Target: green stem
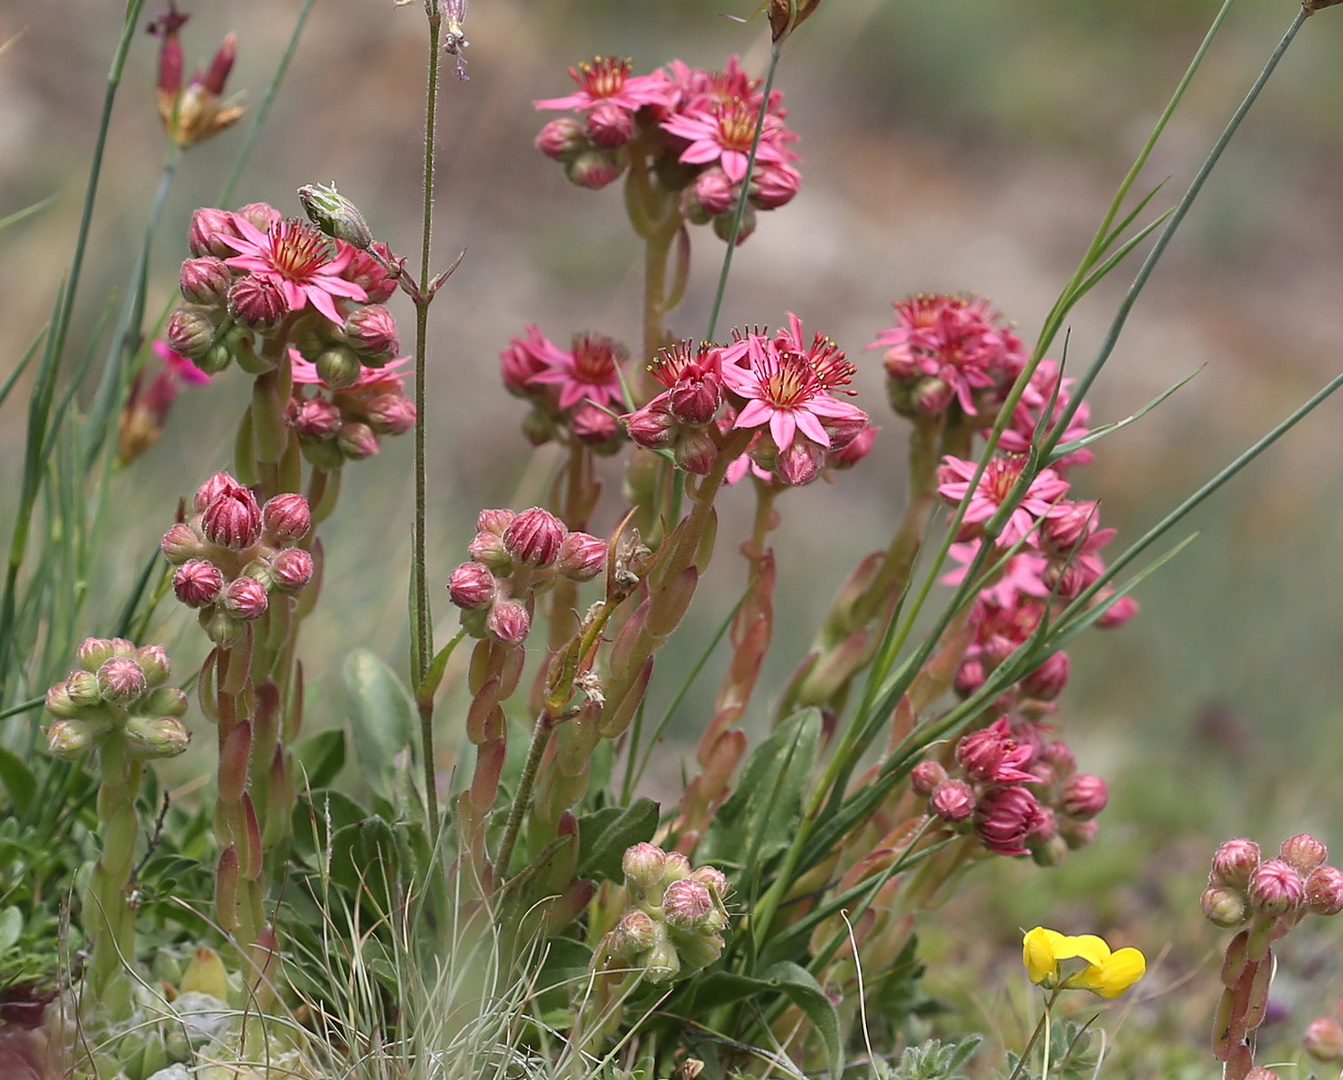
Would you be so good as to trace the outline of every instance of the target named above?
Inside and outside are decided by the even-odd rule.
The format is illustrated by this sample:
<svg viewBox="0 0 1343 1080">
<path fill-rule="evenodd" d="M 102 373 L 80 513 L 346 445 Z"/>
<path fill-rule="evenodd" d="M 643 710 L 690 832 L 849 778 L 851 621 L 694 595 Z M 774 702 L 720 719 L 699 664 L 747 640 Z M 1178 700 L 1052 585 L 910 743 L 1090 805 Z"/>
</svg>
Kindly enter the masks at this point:
<svg viewBox="0 0 1343 1080">
<path fill-rule="evenodd" d="M 1008 1080 L 1016 1080 L 1021 1073 L 1034 1046 L 1043 1032 L 1048 1040 L 1048 1024 L 1051 1013 L 1052 1006 L 1060 991 L 1057 987 L 1046 1001 L 1041 1017 Z M 1042 1080 L 1047 1080 L 1046 1076 L 1048 1064 L 1048 1050 L 1046 1041 L 1045 1064 L 1045 1070 L 1041 1073 Z"/>
<path fill-rule="evenodd" d="M 299 40 L 316 0 L 306 0 L 265 95 L 244 138 L 233 167 L 220 193 L 218 205 L 225 208 L 232 200 L 234 191 L 271 109 L 281 83 L 295 54 Z"/>
<path fill-rule="evenodd" d="M 496 884 L 501 884 L 507 877 L 508 869 L 523 819 L 530 805 L 532 792 L 544 753 L 554 727 L 554 720 L 547 708 L 537 718 L 523 769 L 518 781 L 517 792 L 513 799 L 495 865 L 498 872 Z"/>
</svg>

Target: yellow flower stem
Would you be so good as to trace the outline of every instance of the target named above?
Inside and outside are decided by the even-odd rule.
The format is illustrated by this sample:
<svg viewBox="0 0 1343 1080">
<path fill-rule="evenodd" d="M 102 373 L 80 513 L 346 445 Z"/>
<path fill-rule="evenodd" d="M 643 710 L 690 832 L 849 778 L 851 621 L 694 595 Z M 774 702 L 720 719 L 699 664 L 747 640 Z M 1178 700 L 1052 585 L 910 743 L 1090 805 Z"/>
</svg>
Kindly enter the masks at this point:
<svg viewBox="0 0 1343 1080">
<path fill-rule="evenodd" d="M 1049 1041 L 1049 1023 L 1053 1004 L 1062 988 L 1058 987 L 1053 990 L 1045 1002 L 1042 1014 L 1030 1038 L 1008 1080 L 1017 1080 L 1035 1044 L 1043 1032 L 1045 1038 L 1044 1053 L 1041 1080 L 1047 1080 L 1048 1063 L 1050 1050 Z"/>
</svg>

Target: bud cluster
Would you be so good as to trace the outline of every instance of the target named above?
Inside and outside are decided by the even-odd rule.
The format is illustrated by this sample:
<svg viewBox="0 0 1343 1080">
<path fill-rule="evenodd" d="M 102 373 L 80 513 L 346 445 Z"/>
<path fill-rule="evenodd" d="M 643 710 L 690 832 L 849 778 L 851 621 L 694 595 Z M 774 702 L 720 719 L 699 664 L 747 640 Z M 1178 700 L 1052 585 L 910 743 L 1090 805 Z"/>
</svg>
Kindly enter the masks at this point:
<svg viewBox="0 0 1343 1080">
<path fill-rule="evenodd" d="M 194 516 L 169 528 L 160 545 L 169 562 L 177 567 L 172 584 L 179 601 L 200 611 L 200 623 L 214 642 L 227 647 L 241 635 L 244 625 L 265 615 L 274 596 L 293 596 L 307 585 L 315 570 L 312 554 L 296 545 L 311 529 L 311 513 L 305 497 L 295 494 L 279 494 L 260 506 L 252 491 L 228 474 L 219 471 L 194 493 Z"/>
<path fill-rule="evenodd" d="M 563 166 L 570 182 L 594 190 L 610 185 L 630 168 L 647 172 L 647 184 L 655 193 L 677 196 L 682 217 L 693 224 L 712 224 L 719 238 L 729 239 L 744 182 L 747 186 L 748 205 L 738 235 L 738 243 L 754 230 L 756 210 L 770 210 L 788 203 L 800 189 L 801 177 L 794 165 L 799 156 L 788 146 L 798 137 L 785 126 L 781 92 L 773 90 L 766 104 L 759 79 L 750 79 L 732 56 L 723 72 L 711 72 L 676 61 L 648 75 L 634 76 L 632 62 L 614 57 L 598 57 L 569 70 L 579 89 L 568 96 L 535 102 L 537 108 L 575 112 L 548 122 L 536 138 L 536 147 Z M 747 178 L 748 159 L 764 109 L 753 168 Z"/>
<path fill-rule="evenodd" d="M 636 970 L 654 984 L 689 975 L 718 959 L 724 946 L 723 932 L 730 921 L 723 901 L 728 887 L 724 873 L 708 865 L 692 870 L 688 858 L 677 852 L 666 852 L 652 843 L 639 843 L 627 849 L 622 860 L 628 907 L 616 927 L 605 935 L 594 954 L 594 964 L 607 971 Z"/>
<path fill-rule="evenodd" d="M 1253 1068 L 1254 1032 L 1265 1017 L 1274 965 L 1272 942 L 1285 935 L 1308 914 L 1331 916 L 1343 911 L 1343 872 L 1328 863 L 1328 848 L 1312 835 L 1303 833 L 1284 840 L 1275 858 L 1263 859 L 1258 843 L 1242 838 L 1228 840 L 1215 851 L 1207 885 L 1200 902 L 1205 915 L 1215 925 L 1226 928 L 1242 927 L 1227 946 L 1221 973 L 1224 989 L 1213 1030 L 1213 1053 L 1226 1064 L 1226 1076 L 1240 1079 L 1261 1071 Z M 1343 1033 L 1331 1018 L 1319 1018 L 1307 1030 L 1307 1050 L 1324 1060 L 1343 1059 Z"/>
<path fill-rule="evenodd" d="M 455 568 L 448 584 L 452 602 L 462 609 L 461 624 L 473 636 L 515 645 L 523 642 L 530 628 L 533 597 L 563 577 L 579 583 L 593 579 L 603 569 L 607 551 L 607 542 L 587 533 L 568 530 L 556 516 L 538 506 L 519 513 L 504 509 L 482 510 L 477 519 L 477 534 L 468 549 L 472 559 Z"/>
<path fill-rule="evenodd" d="M 1044 740 L 1043 725 L 1020 721 L 1016 725 L 1005 715 L 986 727 L 963 736 L 956 745 L 951 769 L 932 759 L 918 764 L 911 772 L 911 788 L 928 801 L 929 812 L 948 824 L 974 834 L 989 852 L 1007 856 L 1030 854 L 1041 865 L 1057 865 L 1069 851 L 1093 841 L 1098 828 L 1094 820 L 1108 802 L 1107 783 L 1095 775 L 1077 773 L 1074 754 L 1061 739 Z"/>
<path fill-rule="evenodd" d="M 321 375 L 321 365 L 308 362 L 298 350 L 290 350 L 293 391 L 284 419 L 297 435 L 304 458 L 321 469 L 337 469 L 347 461 L 365 459 L 380 451 L 380 437 L 404 434 L 415 426 L 417 415 L 415 403 L 404 391 L 404 380 L 410 373 L 399 369 L 410 360 L 402 359 L 378 368 L 359 368 L 354 383 L 337 388 Z"/>
<path fill-rule="evenodd" d="M 76 656 L 78 667 L 46 693 L 46 710 L 55 720 L 44 729 L 48 752 L 71 761 L 112 737 L 123 739 L 126 753 L 133 759 L 142 760 L 175 756 L 185 750 L 191 735 L 180 719 L 187 710 L 187 699 L 181 690 L 166 685 L 172 668 L 163 646 L 151 645 L 138 648 L 128 640 L 89 638 L 78 648 Z"/>
<path fill-rule="evenodd" d="M 605 456 L 617 452 L 624 437 L 617 417 L 623 406 L 622 374 L 628 359 L 628 350 L 617 341 L 596 333 L 574 334 L 569 351 L 560 348 L 545 337 L 536 325 L 527 325 L 524 338 L 511 338 L 509 347 L 500 353 L 501 375 L 507 391 L 530 402 L 534 408 L 523 423 L 523 432 L 533 445 L 542 445 L 553 440 L 582 444 Z"/>
</svg>

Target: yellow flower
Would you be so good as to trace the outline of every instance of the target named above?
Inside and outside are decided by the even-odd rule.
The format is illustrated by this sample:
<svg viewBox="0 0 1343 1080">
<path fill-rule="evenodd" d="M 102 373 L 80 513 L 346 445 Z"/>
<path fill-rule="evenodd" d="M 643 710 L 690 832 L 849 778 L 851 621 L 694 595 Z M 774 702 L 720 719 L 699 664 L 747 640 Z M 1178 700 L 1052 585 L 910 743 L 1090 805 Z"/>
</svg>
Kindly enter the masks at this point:
<svg viewBox="0 0 1343 1080">
<path fill-rule="evenodd" d="M 1113 952 L 1105 941 L 1094 935 L 1067 936 L 1043 927 L 1036 927 L 1025 934 L 1023 940 L 1023 963 L 1032 982 L 1052 988 L 1074 988 L 1090 990 L 1106 998 L 1116 997 L 1141 978 L 1145 972 L 1145 957 L 1137 948 L 1124 948 Z M 1081 958 L 1088 966 L 1083 970 L 1061 979 L 1059 961 Z"/>
</svg>

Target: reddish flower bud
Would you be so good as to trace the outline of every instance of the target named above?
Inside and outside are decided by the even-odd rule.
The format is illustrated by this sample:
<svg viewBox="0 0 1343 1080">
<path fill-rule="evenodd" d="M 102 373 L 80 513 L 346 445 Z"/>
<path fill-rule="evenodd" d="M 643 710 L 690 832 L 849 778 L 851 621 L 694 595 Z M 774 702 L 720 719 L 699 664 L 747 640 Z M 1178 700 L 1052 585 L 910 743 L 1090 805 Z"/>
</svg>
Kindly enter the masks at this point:
<svg viewBox="0 0 1343 1080">
<path fill-rule="evenodd" d="M 1046 823 L 1041 807 L 1033 795 L 1024 787 L 993 787 L 982 796 L 975 807 L 974 826 L 976 834 L 989 851 L 1006 856 L 1026 854 L 1024 843 L 1026 837 Z"/>
<path fill-rule="evenodd" d="M 873 447 L 877 435 L 881 429 L 869 422 L 850 440 L 838 449 L 833 449 L 833 435 L 832 439 L 832 448 L 827 457 L 827 463 L 831 468 L 844 469 L 851 468 L 868 455 Z"/>
<path fill-rule="evenodd" d="M 165 338 L 171 350 L 197 361 L 202 360 L 209 351 L 214 341 L 215 326 L 208 316 L 198 310 L 180 309 L 170 317 L 165 332 Z"/>
<path fill-rule="evenodd" d="M 929 808 L 941 819 L 951 822 L 960 822 L 968 819 L 975 810 L 976 799 L 973 788 L 962 779 L 948 779 L 938 784 L 931 793 L 929 800 Z"/>
<path fill-rule="evenodd" d="M 986 680 L 983 666 L 978 659 L 970 659 L 963 662 L 957 670 L 954 680 L 954 687 L 958 695 L 962 697 L 968 697 L 980 689 Z"/>
<path fill-rule="evenodd" d="M 237 484 L 233 489 L 218 494 L 202 511 L 201 528 L 204 536 L 211 543 L 234 550 L 241 550 L 254 544 L 260 538 L 262 526 L 261 510 L 250 490 Z"/>
<path fill-rule="evenodd" d="M 1070 673 L 1070 662 L 1067 652 L 1056 652 L 1021 681 L 1020 687 L 1023 694 L 1028 698 L 1040 701 L 1054 701 L 1067 683 Z"/>
<path fill-rule="evenodd" d="M 1213 855 L 1210 885 L 1223 885 L 1242 890 L 1247 888 L 1251 875 L 1260 863 L 1261 855 L 1259 845 L 1248 839 L 1238 838 L 1225 841 Z"/>
<path fill-rule="evenodd" d="M 555 562 L 561 545 L 567 533 L 565 526 L 551 513 L 540 507 L 534 507 L 518 514 L 503 533 L 502 538 L 503 545 L 515 563 L 532 567 L 549 566 Z"/>
<path fill-rule="evenodd" d="M 586 445 L 596 447 L 609 442 L 620 433 L 619 420 L 617 416 L 590 402 L 584 402 L 575 408 L 569 420 L 569 427 L 575 438 Z"/>
<path fill-rule="evenodd" d="M 697 178 L 693 189 L 696 203 L 702 212 L 712 218 L 735 209 L 739 196 L 738 189 L 720 167 L 712 167 L 701 173 Z"/>
<path fill-rule="evenodd" d="M 75 657 L 77 664 L 86 671 L 95 672 L 109 659 L 117 654 L 113 640 L 100 638 L 88 638 L 78 646 Z"/>
<path fill-rule="evenodd" d="M 1098 503 L 1093 501 L 1059 503 L 1041 522 L 1038 531 L 1040 546 L 1050 554 L 1059 557 L 1066 557 L 1075 551 L 1095 530 L 1099 520 Z"/>
<path fill-rule="evenodd" d="M 499 535 L 490 531 L 483 531 L 478 533 L 468 546 L 468 552 L 473 560 L 491 569 L 505 571 L 511 568 L 511 559 Z"/>
<path fill-rule="evenodd" d="M 1202 893 L 1201 906 L 1205 917 L 1215 925 L 1224 928 L 1230 928 L 1241 924 L 1246 916 L 1246 907 L 1244 899 L 1237 890 L 1223 886 L 1211 886 Z"/>
<path fill-rule="evenodd" d="M 209 306 L 221 304 L 225 301 L 232 283 L 232 273 L 221 259 L 213 256 L 204 256 L 183 261 L 179 281 L 182 295 L 188 302 Z"/>
<path fill-rule="evenodd" d="M 1066 778 L 1076 771 L 1076 762 L 1075 755 L 1063 740 L 1053 740 L 1044 746 L 1040 752 L 1041 758 L 1053 768 L 1057 776 Z"/>
<path fill-rule="evenodd" d="M 1247 890 L 1247 898 L 1252 906 L 1261 914 L 1267 916 L 1278 916 L 1297 910 L 1305 901 L 1305 886 L 1298 872 L 1283 860 L 1274 858 L 1261 863 L 1251 876 Z"/>
<path fill-rule="evenodd" d="M 1123 625 L 1139 612 L 1139 604 L 1130 596 L 1124 596 L 1111 605 L 1105 613 L 1097 620 L 1096 625 L 1102 628 L 1113 628 Z"/>
<path fill-rule="evenodd" d="M 151 688 L 159 686 L 167 680 L 171 673 L 171 663 L 166 651 L 162 645 L 152 644 L 137 649 L 134 659 L 144 673 L 147 686 Z"/>
<path fill-rule="evenodd" d="M 343 419 L 338 407 L 324 398 L 315 398 L 302 401 L 293 409 L 290 422 L 301 438 L 320 440 L 333 437 L 341 426 Z"/>
<path fill-rule="evenodd" d="M 497 639 L 506 644 L 519 644 L 525 639 L 530 627 L 530 616 L 526 608 L 522 603 L 512 600 L 503 600 L 493 605 L 486 619 L 486 627 Z"/>
<path fill-rule="evenodd" d="M 627 886 L 636 889 L 648 890 L 660 883 L 666 866 L 667 853 L 654 844 L 643 842 L 627 848 L 622 858 L 622 868 Z"/>
<path fill-rule="evenodd" d="M 582 123 L 573 117 L 561 117 L 547 123 L 536 137 L 534 145 L 546 156 L 558 161 L 570 160 L 589 146 Z"/>
<path fill-rule="evenodd" d="M 653 450 L 669 448 L 676 440 L 678 426 L 676 418 L 664 407 L 652 403 L 622 417 L 628 436 L 639 445 Z M 663 395 L 656 400 L 663 400 Z"/>
<path fill-rule="evenodd" d="M 563 540 L 559 548 L 556 567 L 559 573 L 566 577 L 579 582 L 591 580 L 602 570 L 607 552 L 607 542 L 599 538 L 583 532 L 571 532 Z"/>
<path fill-rule="evenodd" d="M 1007 717 L 1002 717 L 987 727 L 964 736 L 955 747 L 955 759 L 973 780 L 1005 782 L 1031 782 L 1035 777 L 1023 771 L 1034 755 L 1029 745 L 1020 745 L 1012 738 L 1010 724 Z"/>
<path fill-rule="evenodd" d="M 279 552 L 271 562 L 271 572 L 275 587 L 283 592 L 294 593 L 305 587 L 311 579 L 315 571 L 315 566 L 312 554 L 301 548 L 291 548 Z"/>
<path fill-rule="evenodd" d="M 955 398 L 955 391 L 952 385 L 941 379 L 930 376 L 918 380 L 913 387 L 910 397 L 912 408 L 918 415 L 935 416 L 945 412 Z"/>
<path fill-rule="evenodd" d="M 233 617 L 245 621 L 249 621 L 260 617 L 268 609 L 268 595 L 265 587 L 262 583 L 251 577 L 240 577 L 229 583 L 223 591 L 222 600 L 225 610 Z"/>
<path fill-rule="evenodd" d="M 647 913 L 636 909 L 626 913 L 616 928 L 617 946 L 626 957 L 632 960 L 637 954 L 652 948 L 658 942 L 658 930 L 654 921 Z"/>
<path fill-rule="evenodd" d="M 700 370 L 697 365 L 693 372 L 686 371 L 667 392 L 665 396 L 671 413 L 685 423 L 695 425 L 706 425 L 715 417 L 722 402 L 722 392 L 721 383 L 716 372 L 712 370 Z"/>
<path fill-rule="evenodd" d="M 1324 1062 L 1343 1061 L 1343 1028 L 1338 1021 L 1330 1017 L 1318 1017 L 1310 1022 L 1303 1034 L 1303 1045 L 1307 1052 L 1316 1059 Z"/>
<path fill-rule="evenodd" d="M 593 143 L 601 147 L 614 149 L 625 145 L 633 135 L 635 128 L 634 116 L 631 111 L 609 100 L 602 100 L 587 112 L 586 121 L 586 130 Z"/>
<path fill-rule="evenodd" d="M 240 234 L 231 212 L 213 208 L 200 208 L 193 213 L 188 233 L 188 246 L 193 255 L 198 257 L 211 256 L 221 259 L 237 256 L 237 251 L 219 239 L 223 236 L 238 238 Z"/>
<path fill-rule="evenodd" d="M 790 164 L 767 162 L 762 165 L 758 164 L 751 183 L 750 201 L 753 206 L 766 210 L 777 208 L 786 204 L 799 192 L 801 183 L 801 173 Z"/>
<path fill-rule="evenodd" d="M 789 446 L 780 451 L 777 456 L 774 470 L 777 477 L 785 483 L 795 487 L 809 483 L 818 476 L 826 458 L 826 449 L 819 444 L 803 437 L 799 433 Z"/>
<path fill-rule="evenodd" d="M 727 895 L 729 888 L 727 877 L 723 872 L 712 866 L 701 866 L 692 871 L 690 876 L 692 880 L 699 882 L 711 890 L 720 900 Z"/>
<path fill-rule="evenodd" d="M 279 284 L 269 276 L 250 274 L 237 279 L 228 292 L 228 310 L 240 324 L 251 329 L 261 331 L 269 330 L 277 326 L 289 310 L 288 303 Z"/>
<path fill-rule="evenodd" d="M 689 877 L 672 883 L 666 888 L 663 904 L 666 921 L 671 928 L 686 931 L 694 931 L 703 926 L 715 909 L 711 892 L 703 885 Z"/>
<path fill-rule="evenodd" d="M 1282 843 L 1278 856 L 1304 877 L 1325 863 L 1328 857 L 1327 847 L 1320 841 L 1309 834 L 1303 833 L 1289 838 Z"/>
<path fill-rule="evenodd" d="M 910 781 L 911 787 L 915 793 L 922 797 L 928 797 L 937 786 L 947 780 L 947 774 L 945 769 L 939 762 L 928 760 L 920 763 L 913 768 L 910 774 Z"/>
<path fill-rule="evenodd" d="M 500 538 L 517 515 L 510 509 L 502 508 L 495 509 L 483 509 L 478 514 L 476 525 L 478 532 L 488 533 Z"/>
<path fill-rule="evenodd" d="M 578 153 L 566 166 L 566 176 L 572 183 L 590 190 L 598 190 L 610 184 L 620 176 L 624 167 L 618 156 L 612 151 L 591 149 Z"/>
<path fill-rule="evenodd" d="M 1312 913 L 1323 916 L 1333 916 L 1343 910 L 1343 872 L 1330 865 L 1323 865 L 1312 870 L 1306 880 L 1306 901 Z"/>
<path fill-rule="evenodd" d="M 397 276 L 389 273 L 385 266 L 400 267 L 405 261 L 396 256 L 384 242 L 376 241 L 369 245 L 368 251 L 355 251 L 341 277 L 363 288 L 370 303 L 385 303 L 397 290 Z M 382 259 L 381 264 L 374 254 Z"/>
<path fill-rule="evenodd" d="M 103 699 L 121 704 L 127 704 L 142 695 L 149 688 L 144 671 L 135 660 L 124 657 L 113 656 L 98 667 L 97 676 L 100 691 Z"/>
<path fill-rule="evenodd" d="M 367 403 L 365 415 L 368 423 L 378 434 L 400 435 L 412 429 L 417 421 L 417 414 L 414 402 L 406 396 L 398 393 L 388 393 L 376 397 Z"/>
<path fill-rule="evenodd" d="M 343 455 L 353 460 L 363 460 L 376 454 L 380 446 L 377 435 L 367 424 L 356 422 L 344 424 L 337 433 L 337 445 Z"/>
<path fill-rule="evenodd" d="M 1106 806 L 1108 799 L 1108 786 L 1102 778 L 1087 774 L 1074 774 L 1064 782 L 1062 812 L 1075 819 L 1085 821 L 1097 816 Z"/>
<path fill-rule="evenodd" d="M 179 600 L 191 608 L 198 608 L 208 606 L 216 601 L 224 585 L 224 574 L 211 563 L 203 560 L 192 559 L 181 565 L 174 575 L 173 580 L 174 591 Z"/>
<path fill-rule="evenodd" d="M 291 543 L 305 536 L 311 528 L 311 511 L 306 498 L 296 493 L 283 493 L 268 500 L 262 509 L 263 527 L 268 538 L 279 544 Z"/>
<path fill-rule="evenodd" d="M 164 535 L 160 547 L 170 564 L 179 565 L 191 558 L 200 556 L 204 550 L 204 541 L 189 524 L 176 522 Z"/>
<path fill-rule="evenodd" d="M 193 507 L 198 512 L 203 512 L 217 496 L 227 492 L 234 492 L 247 489 L 239 481 L 226 472 L 221 471 L 214 474 L 195 491 L 193 498 Z"/>
<path fill-rule="evenodd" d="M 401 350 L 396 324 L 391 312 L 383 306 L 371 304 L 357 309 L 346 318 L 343 331 L 348 342 L 361 356 L 376 359 L 393 357 Z"/>
<path fill-rule="evenodd" d="M 495 598 L 497 590 L 496 579 L 488 567 L 479 562 L 472 561 L 461 564 L 452 572 L 448 585 L 452 602 L 461 608 L 475 610 L 482 610 L 491 606 Z"/>
</svg>

